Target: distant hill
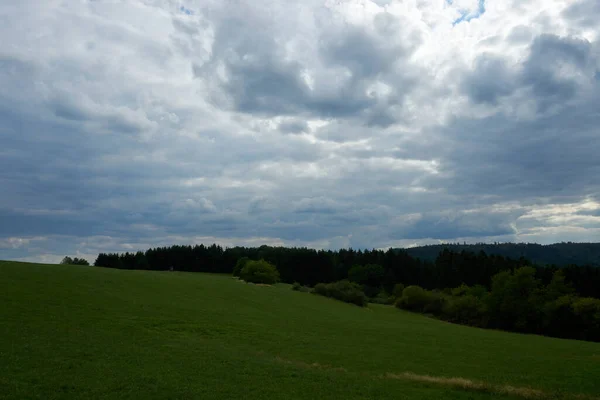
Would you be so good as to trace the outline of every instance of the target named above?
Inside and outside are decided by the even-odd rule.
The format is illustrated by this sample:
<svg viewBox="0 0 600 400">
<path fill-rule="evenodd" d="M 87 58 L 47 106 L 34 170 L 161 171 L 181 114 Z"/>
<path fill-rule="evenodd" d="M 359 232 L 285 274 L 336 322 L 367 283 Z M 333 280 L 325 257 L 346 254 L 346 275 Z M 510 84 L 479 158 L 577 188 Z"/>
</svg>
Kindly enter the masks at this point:
<svg viewBox="0 0 600 400">
<path fill-rule="evenodd" d="M 600 243 L 576 243 L 569 242 L 544 245 L 527 243 L 469 244 L 451 244 L 429 245 L 405 249 L 411 256 L 425 260 L 433 261 L 444 248 L 459 252 L 463 250 L 477 253 L 483 251 L 489 255 L 499 255 L 516 259 L 524 257 L 534 263 L 538 264 L 555 265 L 562 266 L 571 264 L 580 265 L 591 265 L 600 266 Z"/>
</svg>

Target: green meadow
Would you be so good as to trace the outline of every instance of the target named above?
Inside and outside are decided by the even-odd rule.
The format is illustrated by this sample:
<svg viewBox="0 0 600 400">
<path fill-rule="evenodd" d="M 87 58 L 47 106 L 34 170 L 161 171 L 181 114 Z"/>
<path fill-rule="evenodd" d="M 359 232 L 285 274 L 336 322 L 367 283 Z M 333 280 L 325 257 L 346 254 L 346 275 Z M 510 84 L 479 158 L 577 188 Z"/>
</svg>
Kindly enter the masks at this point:
<svg viewBox="0 0 600 400">
<path fill-rule="evenodd" d="M 0 261 L 0 399 L 421 399 L 561 398 L 586 399 L 600 398 L 600 344 L 494 331 L 455 325 L 378 304 L 362 308 L 315 295 L 292 291 L 289 285 L 262 286 L 243 283 L 229 276 L 194 273 L 127 271 L 77 266 L 43 265 Z"/>
</svg>

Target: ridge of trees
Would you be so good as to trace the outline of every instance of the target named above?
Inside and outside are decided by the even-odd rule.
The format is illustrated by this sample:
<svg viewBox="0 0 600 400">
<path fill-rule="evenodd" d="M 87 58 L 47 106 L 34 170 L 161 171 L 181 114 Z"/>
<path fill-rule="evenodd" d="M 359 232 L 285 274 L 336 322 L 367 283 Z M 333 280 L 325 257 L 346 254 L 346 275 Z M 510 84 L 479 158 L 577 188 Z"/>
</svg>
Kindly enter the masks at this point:
<svg viewBox="0 0 600 400">
<path fill-rule="evenodd" d="M 534 243 L 497 243 L 477 243 L 473 244 L 457 243 L 438 244 L 421 246 L 405 249 L 411 256 L 425 260 L 434 261 L 440 252 L 447 248 L 448 249 L 456 252 L 467 251 L 476 253 L 483 251 L 489 255 L 499 255 L 516 259 L 523 257 L 537 264 L 564 266 L 573 264 L 578 265 L 589 265 L 600 266 L 600 243 L 584 243 L 564 242 L 545 245 Z"/>
<path fill-rule="evenodd" d="M 318 283 L 328 283 L 349 279 L 360 282 L 370 297 L 379 287 L 391 294 L 397 282 L 407 286 L 416 285 L 429 290 L 435 289 L 454 288 L 464 284 L 468 286 L 480 285 L 489 289 L 492 283 L 492 277 L 501 271 L 511 271 L 526 266 L 534 268 L 536 277 L 545 285 L 551 282 L 555 270 L 562 270 L 566 280 L 580 296 L 600 298 L 600 267 L 570 265 L 562 267 L 533 264 L 524 257 L 513 259 L 497 255 L 488 255 L 482 251 L 476 253 L 465 251 L 458 252 L 443 248 L 434 261 L 422 260 L 409 255 L 407 251 L 394 249 L 384 250 L 366 250 L 342 249 L 337 251 L 263 246 L 259 247 L 240 247 L 224 248 L 215 244 L 209 246 L 201 245 L 160 247 L 134 253 L 100 253 L 95 262 L 96 266 L 122 269 L 159 270 L 172 270 L 193 272 L 232 273 L 239 260 L 245 257 L 249 260 L 264 260 L 276 266 L 282 282 L 299 284 L 312 287 Z"/>
</svg>

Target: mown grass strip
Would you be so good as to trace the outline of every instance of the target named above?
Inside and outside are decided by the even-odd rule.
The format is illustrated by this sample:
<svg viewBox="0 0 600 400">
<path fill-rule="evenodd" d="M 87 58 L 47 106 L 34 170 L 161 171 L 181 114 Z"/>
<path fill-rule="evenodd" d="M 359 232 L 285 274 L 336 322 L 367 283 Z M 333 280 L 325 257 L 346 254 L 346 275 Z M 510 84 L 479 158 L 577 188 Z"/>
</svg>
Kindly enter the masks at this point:
<svg viewBox="0 0 600 400">
<path fill-rule="evenodd" d="M 387 379 L 396 379 L 405 380 L 449 387 L 462 390 L 511 396 L 530 400 L 543 399 L 569 399 L 592 400 L 600 400 L 600 398 L 584 394 L 560 393 L 553 393 L 528 387 L 518 387 L 510 385 L 496 385 L 485 382 L 477 381 L 460 377 L 447 377 L 424 375 L 416 374 L 412 372 L 404 372 L 399 374 L 387 373 L 383 377 Z"/>
<path fill-rule="evenodd" d="M 528 387 L 518 387 L 510 385 L 496 385 L 485 382 L 473 380 L 461 377 L 446 377 L 426 375 L 422 375 L 407 371 L 402 373 L 389 373 L 378 377 L 386 379 L 393 379 L 424 383 L 439 386 L 444 386 L 454 389 L 522 398 L 528 400 L 553 399 L 600 400 L 600 397 L 596 397 L 584 394 L 566 394 L 552 393 L 541 390 Z M 328 364 L 312 363 L 296 360 L 290 360 L 276 355 L 273 360 L 278 363 L 300 367 L 300 368 L 326 370 L 347 373 L 347 369 L 343 367 L 336 367 Z"/>
</svg>

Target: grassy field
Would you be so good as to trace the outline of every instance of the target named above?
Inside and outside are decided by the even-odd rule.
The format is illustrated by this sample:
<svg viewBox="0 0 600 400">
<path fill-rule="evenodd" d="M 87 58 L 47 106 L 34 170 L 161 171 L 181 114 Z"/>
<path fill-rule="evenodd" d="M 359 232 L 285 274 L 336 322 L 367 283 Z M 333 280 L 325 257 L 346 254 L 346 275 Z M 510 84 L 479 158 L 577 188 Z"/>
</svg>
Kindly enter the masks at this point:
<svg viewBox="0 0 600 400">
<path fill-rule="evenodd" d="M 244 284 L 228 276 L 159 272 L 121 271 L 87 267 L 38 265 L 0 261 L 0 398 L 5 399 L 196 399 L 200 398 L 221 399 L 398 399 L 571 398 L 590 399 L 600 395 L 600 344 L 490 331 L 450 324 L 374 304 L 365 309 L 317 296 L 293 291 L 286 284 L 269 287 Z"/>
</svg>

